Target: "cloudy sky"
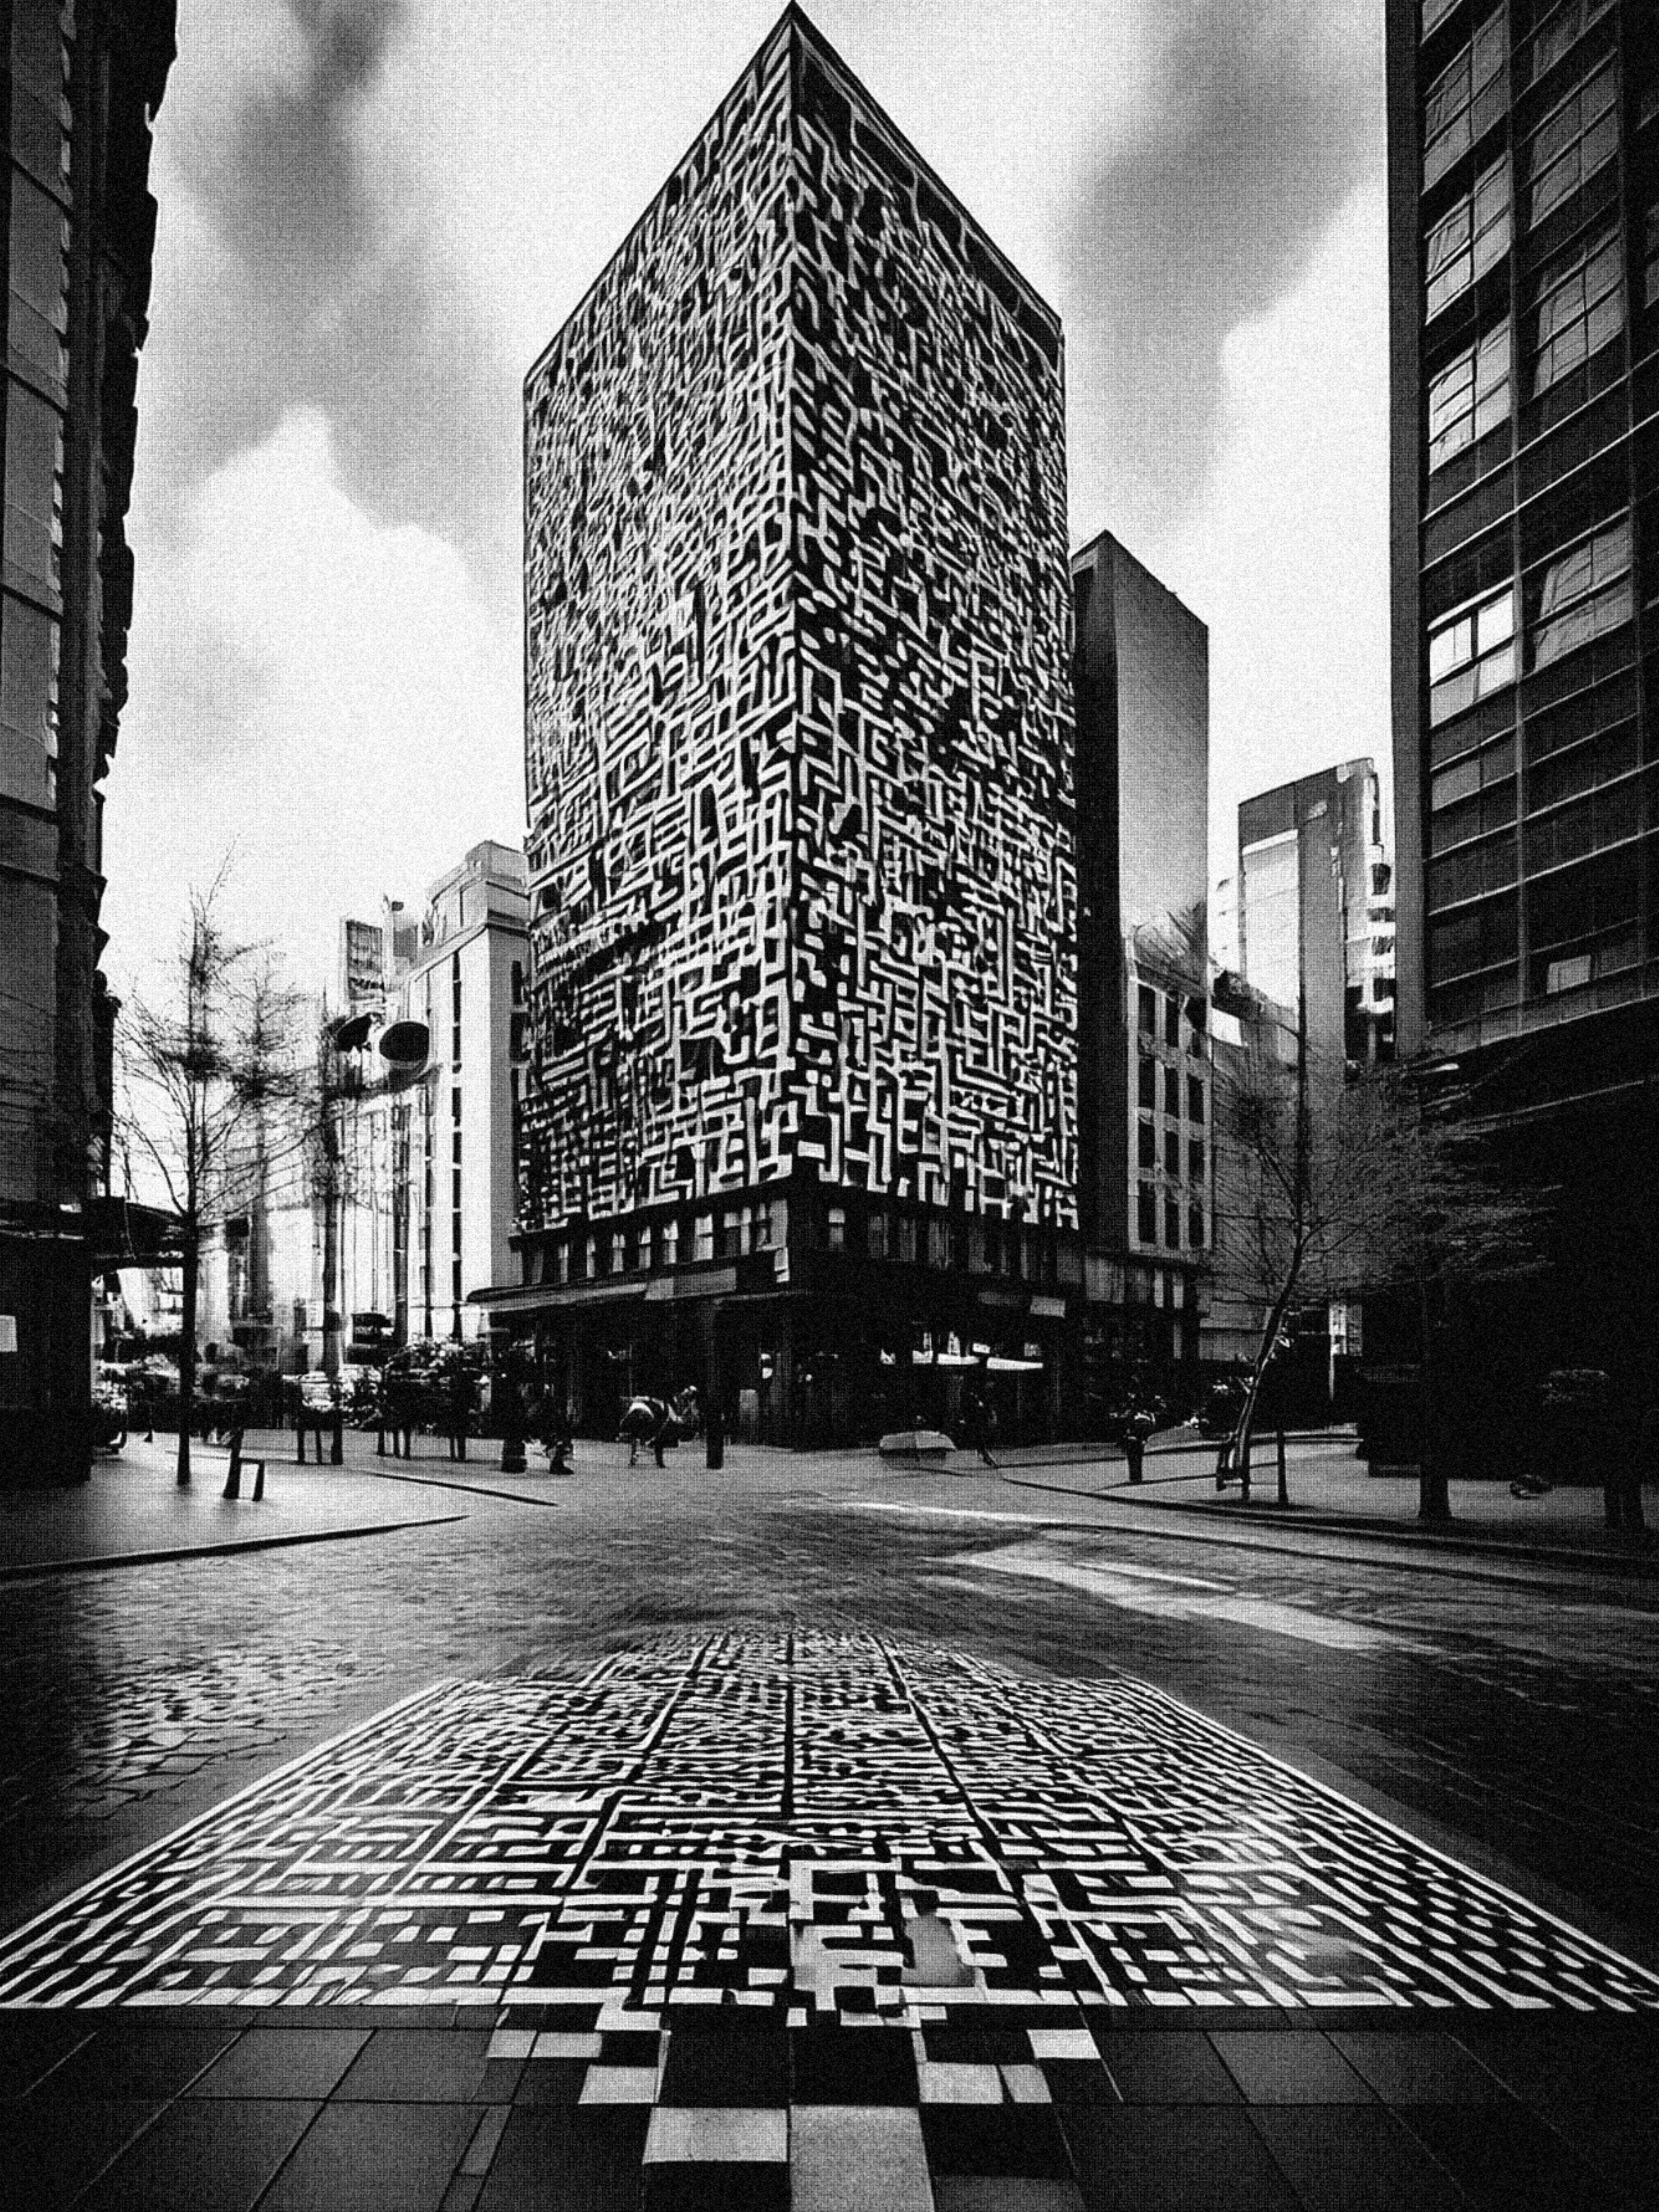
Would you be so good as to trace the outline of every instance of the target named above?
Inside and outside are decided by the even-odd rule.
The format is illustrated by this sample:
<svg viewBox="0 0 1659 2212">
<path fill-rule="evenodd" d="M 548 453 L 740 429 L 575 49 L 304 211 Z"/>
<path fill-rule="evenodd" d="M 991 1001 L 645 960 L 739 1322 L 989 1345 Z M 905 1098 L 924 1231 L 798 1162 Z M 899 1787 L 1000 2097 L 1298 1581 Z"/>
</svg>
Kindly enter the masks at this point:
<svg viewBox="0 0 1659 2212">
<path fill-rule="evenodd" d="M 478 837 L 521 836 L 519 404 L 523 378 L 776 18 L 771 0 L 180 0 L 178 58 L 159 119 L 153 183 L 161 210 L 131 532 L 138 567 L 129 703 L 109 787 L 105 917 L 116 988 L 143 983 L 175 939 L 185 893 L 234 849 L 229 906 L 241 929 L 284 945 L 296 981 L 327 979 L 341 914 L 376 915 L 383 893 L 412 902 Z M 808 10 L 903 130 L 1060 313 L 1067 331 L 1073 542 L 1110 527 L 1210 624 L 1212 855 L 1222 862 L 1241 796 L 1341 757 L 1387 751 L 1386 402 L 1382 10 L 1366 0 L 813 0 Z"/>
</svg>

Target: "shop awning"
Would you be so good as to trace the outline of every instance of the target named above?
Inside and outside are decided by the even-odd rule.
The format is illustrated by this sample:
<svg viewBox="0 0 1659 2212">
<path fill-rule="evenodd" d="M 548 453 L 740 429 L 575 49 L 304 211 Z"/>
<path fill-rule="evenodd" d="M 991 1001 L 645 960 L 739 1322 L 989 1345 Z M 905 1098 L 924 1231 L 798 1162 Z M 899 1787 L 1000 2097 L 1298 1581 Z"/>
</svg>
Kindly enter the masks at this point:
<svg viewBox="0 0 1659 2212">
<path fill-rule="evenodd" d="M 646 1281 L 642 1279 L 629 1282 L 491 1287 L 470 1293 L 466 1303 L 484 1309 L 490 1316 L 514 1316 L 638 1300 L 645 1297 Z"/>
</svg>

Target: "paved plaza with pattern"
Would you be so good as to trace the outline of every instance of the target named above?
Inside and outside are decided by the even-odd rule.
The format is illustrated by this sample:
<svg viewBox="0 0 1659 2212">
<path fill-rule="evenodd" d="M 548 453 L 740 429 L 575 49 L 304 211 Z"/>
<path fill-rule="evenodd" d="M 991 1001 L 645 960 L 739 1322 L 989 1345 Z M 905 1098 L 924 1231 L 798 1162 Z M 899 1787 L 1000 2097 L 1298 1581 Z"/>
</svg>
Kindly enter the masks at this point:
<svg viewBox="0 0 1659 2212">
<path fill-rule="evenodd" d="M 428 1685 L 134 1856 L 0 1941 L 0 2051 L 32 2202 L 118 2206 L 749 2206 L 927 2208 L 1476 2203 L 1528 2142 L 1531 2203 L 1636 2203 L 1605 2170 L 1607 2141 L 1632 2154 L 1608 2094 L 1627 2081 L 1634 2123 L 1659 2059 L 1659 1977 L 1128 1674 L 1068 1681 L 880 1635 L 778 1631 L 654 1637 L 590 1664 Z M 1601 2039 L 1599 2171 L 1529 2106 L 1565 2017 Z"/>
</svg>

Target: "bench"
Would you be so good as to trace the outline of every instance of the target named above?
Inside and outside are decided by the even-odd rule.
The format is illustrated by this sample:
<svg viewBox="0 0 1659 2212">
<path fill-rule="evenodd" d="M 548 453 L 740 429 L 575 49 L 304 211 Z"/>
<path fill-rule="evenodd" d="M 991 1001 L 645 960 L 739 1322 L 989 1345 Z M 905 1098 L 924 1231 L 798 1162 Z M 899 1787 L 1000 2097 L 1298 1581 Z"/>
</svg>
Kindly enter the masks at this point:
<svg viewBox="0 0 1659 2212">
<path fill-rule="evenodd" d="M 908 1466 L 943 1468 L 950 1453 L 956 1449 L 953 1440 L 943 1431 L 924 1429 L 893 1432 L 881 1437 L 877 1448 L 882 1458 Z"/>
</svg>

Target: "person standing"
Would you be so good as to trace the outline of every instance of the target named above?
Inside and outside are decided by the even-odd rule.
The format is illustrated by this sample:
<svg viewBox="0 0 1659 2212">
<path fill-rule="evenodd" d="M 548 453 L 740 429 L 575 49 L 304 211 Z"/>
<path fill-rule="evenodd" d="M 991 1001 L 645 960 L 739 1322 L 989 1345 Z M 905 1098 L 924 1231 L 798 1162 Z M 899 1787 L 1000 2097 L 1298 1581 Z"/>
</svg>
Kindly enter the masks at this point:
<svg viewBox="0 0 1659 2212">
<path fill-rule="evenodd" d="M 990 1448 L 995 1438 L 998 1425 L 996 1411 L 986 1389 L 976 1389 L 970 1396 L 968 1406 L 969 1441 L 982 1464 L 994 1469 L 997 1466 Z"/>
</svg>

